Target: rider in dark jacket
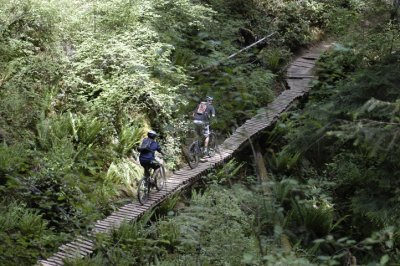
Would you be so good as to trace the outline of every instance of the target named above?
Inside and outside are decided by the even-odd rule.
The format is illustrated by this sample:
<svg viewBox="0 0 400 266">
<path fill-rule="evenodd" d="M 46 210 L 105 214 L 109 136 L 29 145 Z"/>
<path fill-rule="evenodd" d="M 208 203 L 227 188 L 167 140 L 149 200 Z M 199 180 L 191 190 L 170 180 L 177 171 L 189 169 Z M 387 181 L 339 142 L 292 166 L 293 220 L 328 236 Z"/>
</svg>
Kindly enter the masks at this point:
<svg viewBox="0 0 400 266">
<path fill-rule="evenodd" d="M 140 149 L 140 153 L 139 158 L 140 163 L 144 168 L 145 172 L 145 176 L 148 177 L 150 176 L 150 169 L 154 169 L 155 170 L 159 168 L 160 167 L 160 163 L 155 159 L 155 152 L 157 151 L 162 154 L 164 155 L 159 144 L 155 141 L 155 138 L 159 135 L 154 131 L 152 130 L 147 133 L 147 138 L 143 139 Z"/>
</svg>

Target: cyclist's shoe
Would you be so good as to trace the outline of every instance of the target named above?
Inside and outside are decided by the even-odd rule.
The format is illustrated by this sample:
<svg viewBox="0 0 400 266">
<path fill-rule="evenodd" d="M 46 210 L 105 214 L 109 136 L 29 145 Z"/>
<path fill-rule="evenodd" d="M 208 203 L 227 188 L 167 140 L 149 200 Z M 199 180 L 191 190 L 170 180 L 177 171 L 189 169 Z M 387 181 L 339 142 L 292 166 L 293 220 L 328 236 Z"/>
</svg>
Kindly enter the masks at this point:
<svg viewBox="0 0 400 266">
<path fill-rule="evenodd" d="M 207 159 L 204 158 L 207 156 L 204 156 L 198 160 L 201 162 L 207 162 Z"/>
</svg>

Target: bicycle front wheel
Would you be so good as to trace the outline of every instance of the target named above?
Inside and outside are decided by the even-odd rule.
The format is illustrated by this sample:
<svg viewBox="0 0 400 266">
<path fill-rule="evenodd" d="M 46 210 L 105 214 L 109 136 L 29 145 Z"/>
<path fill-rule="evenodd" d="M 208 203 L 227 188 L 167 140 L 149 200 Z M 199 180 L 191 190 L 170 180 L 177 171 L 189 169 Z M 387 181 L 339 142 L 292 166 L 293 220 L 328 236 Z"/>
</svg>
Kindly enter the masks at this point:
<svg viewBox="0 0 400 266">
<path fill-rule="evenodd" d="M 197 167 L 199 163 L 200 157 L 199 148 L 197 144 L 197 142 L 194 142 L 190 145 L 188 153 L 187 160 L 188 163 L 190 168 L 193 169 Z"/>
<path fill-rule="evenodd" d="M 138 200 L 142 205 L 148 200 L 149 196 L 150 188 L 150 184 L 148 178 L 144 177 L 139 181 L 139 182 L 137 194 L 138 198 Z"/>
<path fill-rule="evenodd" d="M 157 190 L 159 191 L 165 187 L 166 185 L 166 177 L 165 170 L 163 166 L 161 166 L 161 167 L 157 169 L 153 175 L 153 180 L 155 180 L 155 185 Z"/>
</svg>

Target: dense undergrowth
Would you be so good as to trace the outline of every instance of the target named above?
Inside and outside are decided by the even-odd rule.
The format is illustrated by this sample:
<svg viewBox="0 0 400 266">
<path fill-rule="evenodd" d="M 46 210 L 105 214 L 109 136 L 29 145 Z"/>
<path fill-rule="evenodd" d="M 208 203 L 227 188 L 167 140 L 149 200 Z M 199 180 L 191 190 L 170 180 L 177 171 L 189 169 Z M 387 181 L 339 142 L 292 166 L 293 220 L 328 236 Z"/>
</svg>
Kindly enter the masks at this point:
<svg viewBox="0 0 400 266">
<path fill-rule="evenodd" d="M 272 100 L 275 93 L 283 89 L 283 67 L 297 49 L 320 39 L 325 31 L 338 32 L 348 28 L 370 4 L 359 1 L 274 1 L 212 0 L 206 1 L 172 0 L 52 1 L 37 0 L 23 1 L 0 0 L 0 194 L 2 201 L 0 212 L 0 264 L 15 265 L 33 264 L 38 258 L 47 256 L 62 242 L 76 234 L 87 230 L 92 221 L 103 217 L 119 204 L 134 196 L 135 181 L 142 173 L 132 152 L 149 127 L 162 133 L 161 141 L 169 156 L 169 168 L 179 166 L 180 146 L 188 132 L 188 114 L 198 100 L 207 94 L 215 97 L 218 118 L 214 125 L 223 134 L 229 133 L 235 126 Z M 382 117 L 369 117 L 371 110 L 389 110 L 397 115 L 396 103 L 387 104 L 396 95 L 395 89 L 373 94 L 375 86 L 386 86 L 387 79 L 382 84 L 368 83 L 372 95 L 365 95 L 361 84 L 356 106 L 343 106 L 347 115 L 336 114 L 335 120 L 344 122 L 325 132 L 342 140 L 342 150 L 356 139 L 360 152 L 352 155 L 327 148 L 326 159 L 318 161 L 321 167 L 328 165 L 333 173 L 350 172 L 337 166 L 345 161 L 349 171 L 369 170 L 371 183 L 356 191 L 340 212 L 340 217 L 346 216 L 351 203 L 358 207 L 358 221 L 365 213 L 367 223 L 382 228 L 380 206 L 376 206 L 376 213 L 366 204 L 361 204 L 369 192 L 379 167 L 386 167 L 389 174 L 396 165 L 393 150 L 397 144 L 391 137 L 395 131 L 396 121 Z M 353 93 L 353 88 L 339 81 L 354 71 L 355 84 L 364 82 L 359 67 L 371 72 L 363 75 L 369 78 L 382 69 L 393 72 L 397 41 L 396 28 L 380 21 L 381 30 L 379 34 L 364 32 L 363 39 L 352 39 L 336 52 L 335 57 L 328 57 L 321 77 L 327 77 L 314 97 L 326 99 L 337 96 L 335 91 L 343 88 L 343 93 Z M 236 210 L 235 218 L 225 230 L 235 230 L 248 244 L 243 252 L 239 239 L 230 239 L 232 246 L 225 259 L 234 262 L 271 260 L 281 258 L 281 252 L 268 255 L 265 251 L 270 239 L 265 231 L 261 240 L 254 231 L 251 213 L 236 206 L 241 201 L 253 197 L 247 192 L 228 206 L 221 205 L 219 210 L 210 210 L 210 215 L 218 223 L 224 208 Z M 176 236 L 167 234 L 159 239 L 172 238 L 169 243 L 156 240 L 156 251 L 143 244 L 158 238 L 140 238 L 144 247 L 138 258 L 150 251 L 149 260 L 164 256 L 165 261 L 185 263 L 190 252 L 199 252 L 196 260 L 219 264 L 218 255 L 210 246 L 208 252 L 214 254 L 209 262 L 202 250 L 193 250 L 193 243 L 204 245 L 208 239 L 182 240 L 175 246 L 173 241 L 188 234 Z M 299 137 L 305 132 L 293 127 L 291 146 L 285 147 L 276 159 L 277 165 L 286 165 L 282 160 L 289 158 L 294 166 L 309 153 L 314 154 L 309 146 L 299 155 L 294 145 L 306 142 Z M 272 32 L 277 33 L 265 43 L 228 60 L 228 56 Z M 383 136 L 375 149 L 368 150 L 367 142 L 377 139 L 362 128 Z M 125 233 L 140 236 L 160 236 L 140 228 L 131 233 L 128 224 Z M 353 175 L 346 181 L 337 182 L 338 188 L 349 189 L 356 181 Z M 200 218 L 202 214 L 196 210 L 190 210 L 179 219 L 182 224 L 191 216 Z M 388 157 L 382 157 L 371 165 L 361 155 L 382 156 L 382 149 Z M 208 209 L 207 196 L 199 194 L 196 203 Z M 253 206 L 266 199 L 257 197 L 248 204 Z M 169 230 L 178 230 L 170 221 L 163 225 Z M 222 188 L 214 187 L 215 193 L 227 196 Z M 323 91 L 323 87 L 334 88 L 337 84 L 343 84 L 335 90 Z M 393 209 L 396 196 L 394 192 L 390 197 Z M 324 170 L 310 168 L 306 171 L 318 173 Z M 368 233 L 360 231 L 356 235 L 360 239 Z M 252 249 L 254 241 L 259 242 L 257 251 Z M 310 143 L 316 134 L 308 134 Z M 385 45 L 381 45 L 381 38 L 387 38 Z M 215 248 L 223 242 L 212 242 Z M 375 127 L 386 122 L 388 127 Z M 386 182 L 381 188 L 389 190 Z M 394 175 L 388 182 L 396 182 Z M 359 161 L 366 164 L 360 169 Z M 393 164 L 386 164 L 389 157 Z M 339 138 L 341 134 L 349 139 Z"/>
<path fill-rule="evenodd" d="M 194 191 L 191 199 L 183 209 L 180 203 L 165 217 L 156 222 L 145 219 L 138 223 L 124 226 L 113 234 L 100 239 L 94 256 L 83 261 L 70 262 L 71 265 L 124 265 L 141 264 L 176 265 L 396 265 L 400 262 L 399 249 L 399 218 L 398 203 L 399 155 L 398 132 L 399 128 L 400 40 L 399 26 L 396 21 L 390 21 L 388 8 L 376 2 L 374 6 L 363 5 L 363 16 L 344 12 L 337 18 L 340 23 L 334 28 L 342 30 L 344 18 L 349 34 L 340 38 L 328 53 L 321 58 L 318 65 L 319 80 L 315 84 L 303 109 L 290 112 L 276 126 L 260 144 L 266 150 L 265 157 L 269 170 L 269 181 L 259 184 L 250 167 L 231 161 L 224 168 L 206 177 L 207 188 Z M 166 204 L 174 206 L 176 198 Z"/>
</svg>

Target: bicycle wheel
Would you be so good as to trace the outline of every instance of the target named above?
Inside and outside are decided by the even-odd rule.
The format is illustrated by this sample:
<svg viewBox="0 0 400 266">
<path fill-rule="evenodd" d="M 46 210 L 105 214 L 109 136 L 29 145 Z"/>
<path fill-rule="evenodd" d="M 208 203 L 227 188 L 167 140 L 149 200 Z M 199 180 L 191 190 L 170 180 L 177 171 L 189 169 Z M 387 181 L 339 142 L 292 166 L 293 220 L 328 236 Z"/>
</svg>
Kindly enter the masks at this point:
<svg viewBox="0 0 400 266">
<path fill-rule="evenodd" d="M 157 190 L 159 191 L 165 187 L 166 185 L 166 179 L 165 170 L 163 166 L 162 166 L 154 172 L 153 176 L 153 180 L 155 180 L 155 185 Z"/>
<path fill-rule="evenodd" d="M 143 205 L 148 199 L 149 198 L 150 186 L 148 178 L 144 177 L 139 181 L 139 182 L 137 194 L 138 198 L 138 201 Z"/>
<path fill-rule="evenodd" d="M 190 145 L 188 153 L 187 160 L 188 163 L 190 168 L 193 169 L 197 167 L 199 163 L 200 158 L 200 154 L 198 145 L 197 141 L 195 141 Z"/>
<path fill-rule="evenodd" d="M 218 148 L 217 137 L 215 133 L 213 132 L 211 132 L 209 136 L 208 153 L 210 157 L 214 156 L 217 152 L 219 152 Z"/>
</svg>

